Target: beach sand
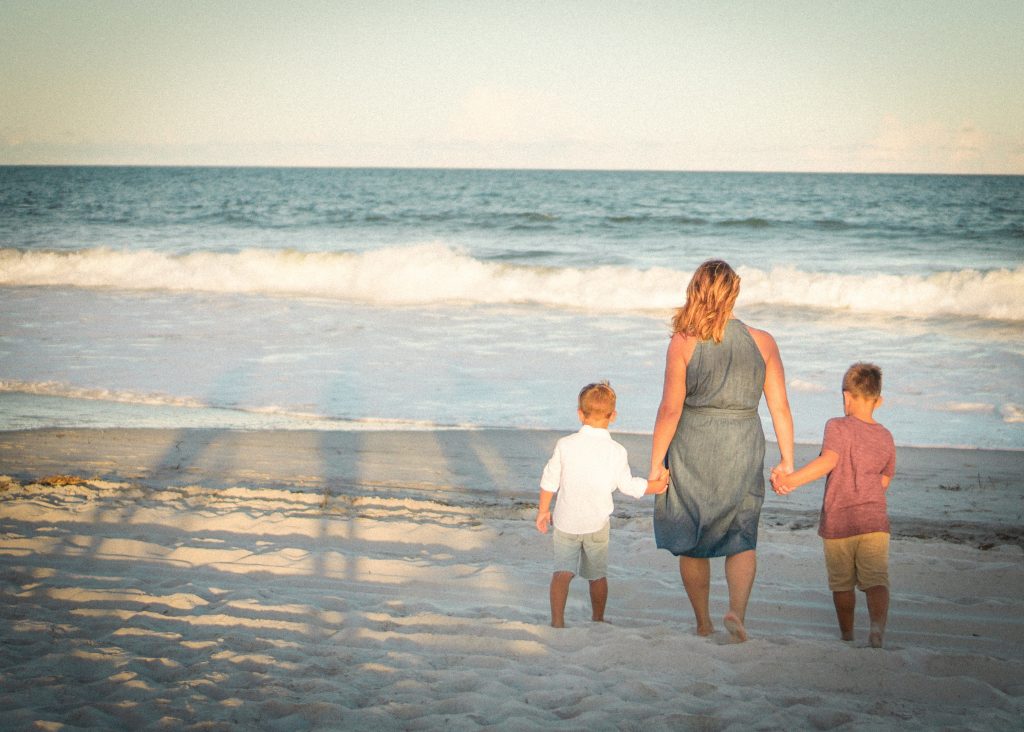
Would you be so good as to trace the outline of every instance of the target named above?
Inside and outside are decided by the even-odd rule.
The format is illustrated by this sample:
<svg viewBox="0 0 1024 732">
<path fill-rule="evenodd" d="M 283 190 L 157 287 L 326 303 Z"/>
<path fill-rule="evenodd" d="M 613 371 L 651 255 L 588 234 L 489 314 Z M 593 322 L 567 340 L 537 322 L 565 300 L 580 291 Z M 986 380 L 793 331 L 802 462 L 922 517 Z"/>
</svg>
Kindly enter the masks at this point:
<svg viewBox="0 0 1024 732">
<path fill-rule="evenodd" d="M 245 432 L 206 430 L 39 430 L 0 434 L 0 728 L 5 729 L 575 729 L 1019 729 L 1024 715 L 1024 453 L 901 448 L 890 500 L 892 605 L 885 649 L 868 648 L 866 610 L 860 594 L 855 642 L 839 642 L 815 525 L 821 486 L 804 487 L 788 499 L 769 494 L 762 517 L 758 576 L 747 617 L 748 643 L 731 644 L 721 622 L 713 638 L 697 638 L 673 557 L 653 547 L 650 501 L 618 496 L 613 519 L 607 624 L 591 624 L 585 581 L 572 583 L 564 631 L 548 627 L 549 541 L 533 528 L 538 475 L 559 433 L 527 430 L 445 430 L 414 432 Z M 640 473 L 649 447 L 649 435 L 618 435 Z M 720 561 L 713 564 L 712 603 L 718 619 L 727 609 Z M 815 446 L 800 446 L 798 461 L 815 455 Z"/>
</svg>

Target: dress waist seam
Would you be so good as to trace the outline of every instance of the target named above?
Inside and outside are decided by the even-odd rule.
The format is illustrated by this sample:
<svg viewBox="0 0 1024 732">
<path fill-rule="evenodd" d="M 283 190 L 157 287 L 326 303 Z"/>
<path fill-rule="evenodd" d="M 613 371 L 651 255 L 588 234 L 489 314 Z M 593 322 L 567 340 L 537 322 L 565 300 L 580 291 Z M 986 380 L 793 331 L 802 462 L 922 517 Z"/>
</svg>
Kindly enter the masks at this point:
<svg viewBox="0 0 1024 732">
<path fill-rule="evenodd" d="M 719 418 L 734 419 L 746 419 L 758 416 L 758 408 L 746 409 L 733 409 L 709 407 L 687 406 L 684 403 L 683 414 L 689 412 L 695 414 Z"/>
</svg>

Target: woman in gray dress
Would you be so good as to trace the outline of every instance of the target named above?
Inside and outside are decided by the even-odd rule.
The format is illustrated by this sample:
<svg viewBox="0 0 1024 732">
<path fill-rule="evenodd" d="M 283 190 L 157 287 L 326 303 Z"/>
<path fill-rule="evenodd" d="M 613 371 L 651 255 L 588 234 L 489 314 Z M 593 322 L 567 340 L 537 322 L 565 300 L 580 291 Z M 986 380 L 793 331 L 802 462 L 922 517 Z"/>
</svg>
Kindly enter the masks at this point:
<svg viewBox="0 0 1024 732">
<path fill-rule="evenodd" d="M 711 635 L 714 631 L 709 608 L 710 558 L 724 556 L 730 603 L 723 624 L 736 641 L 746 641 L 745 612 L 756 571 L 757 525 L 764 496 L 764 436 L 757 410 L 763 392 L 782 456 L 776 469 L 786 474 L 793 471 L 793 423 L 786 392 L 783 366 L 775 341 L 769 333 L 749 327 L 733 317 L 733 307 L 739 294 L 740 278 L 725 261 L 711 259 L 698 267 L 687 288 L 687 302 L 676 313 L 668 351 L 663 394 L 653 433 L 651 475 L 656 477 L 665 463 L 672 473 L 668 492 L 657 497 L 654 521 L 656 543 L 679 557 L 680 574 L 695 615 L 698 635 Z"/>
</svg>

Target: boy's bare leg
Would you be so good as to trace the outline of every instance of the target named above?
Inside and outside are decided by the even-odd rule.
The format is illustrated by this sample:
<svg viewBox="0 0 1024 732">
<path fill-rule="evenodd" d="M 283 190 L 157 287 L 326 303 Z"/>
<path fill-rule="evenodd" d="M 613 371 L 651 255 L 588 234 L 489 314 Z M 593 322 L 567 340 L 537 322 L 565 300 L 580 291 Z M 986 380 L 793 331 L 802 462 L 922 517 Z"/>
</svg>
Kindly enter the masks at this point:
<svg viewBox="0 0 1024 732">
<path fill-rule="evenodd" d="M 574 576 L 573 572 L 562 571 L 553 573 L 549 590 L 551 610 L 551 626 L 557 628 L 564 628 L 564 613 L 567 600 L 569 585 Z"/>
<path fill-rule="evenodd" d="M 850 641 L 854 640 L 854 625 L 856 600 L 855 591 L 851 589 L 846 591 L 833 591 L 833 598 L 842 641 Z"/>
<path fill-rule="evenodd" d="M 753 549 L 726 557 L 725 563 L 725 571 L 729 594 L 729 611 L 724 618 L 724 624 L 735 641 L 747 641 L 747 634 L 744 627 L 745 613 L 756 574 L 756 553 Z"/>
<path fill-rule="evenodd" d="M 604 622 L 604 613 L 608 595 L 608 589 L 607 578 L 601 578 L 596 580 L 591 580 L 589 584 L 590 596 L 592 607 L 592 620 L 596 622 Z"/>
<path fill-rule="evenodd" d="M 706 559 L 681 556 L 679 562 L 681 578 L 693 610 L 697 625 L 697 634 L 703 636 L 710 636 L 714 631 L 709 609 L 710 575 L 710 561 Z"/>
<path fill-rule="evenodd" d="M 865 591 L 870 621 L 869 644 L 874 648 L 882 648 L 889 604 L 889 591 L 887 587 L 882 585 L 869 588 Z"/>
</svg>

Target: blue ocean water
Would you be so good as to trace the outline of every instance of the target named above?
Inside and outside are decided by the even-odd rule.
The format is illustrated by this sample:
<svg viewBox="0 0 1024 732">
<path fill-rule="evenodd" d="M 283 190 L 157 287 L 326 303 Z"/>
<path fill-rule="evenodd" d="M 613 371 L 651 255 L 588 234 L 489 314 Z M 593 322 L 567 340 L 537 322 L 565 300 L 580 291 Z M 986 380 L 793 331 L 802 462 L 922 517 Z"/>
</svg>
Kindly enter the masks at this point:
<svg viewBox="0 0 1024 732">
<path fill-rule="evenodd" d="M 902 444 L 1024 449 L 1024 177 L 450 170 L 0 167 L 0 429 L 49 426 L 218 426 L 343 429 L 470 425 L 572 429 L 580 385 L 608 377 L 620 394 L 618 430 L 650 432 L 660 392 L 669 321 L 694 267 L 711 256 L 729 260 L 744 278 L 736 315 L 774 334 L 783 355 L 799 441 L 817 442 L 825 420 L 840 411 L 839 379 L 850 362 L 869 359 L 884 367 L 886 404 L 878 415 Z"/>
</svg>

